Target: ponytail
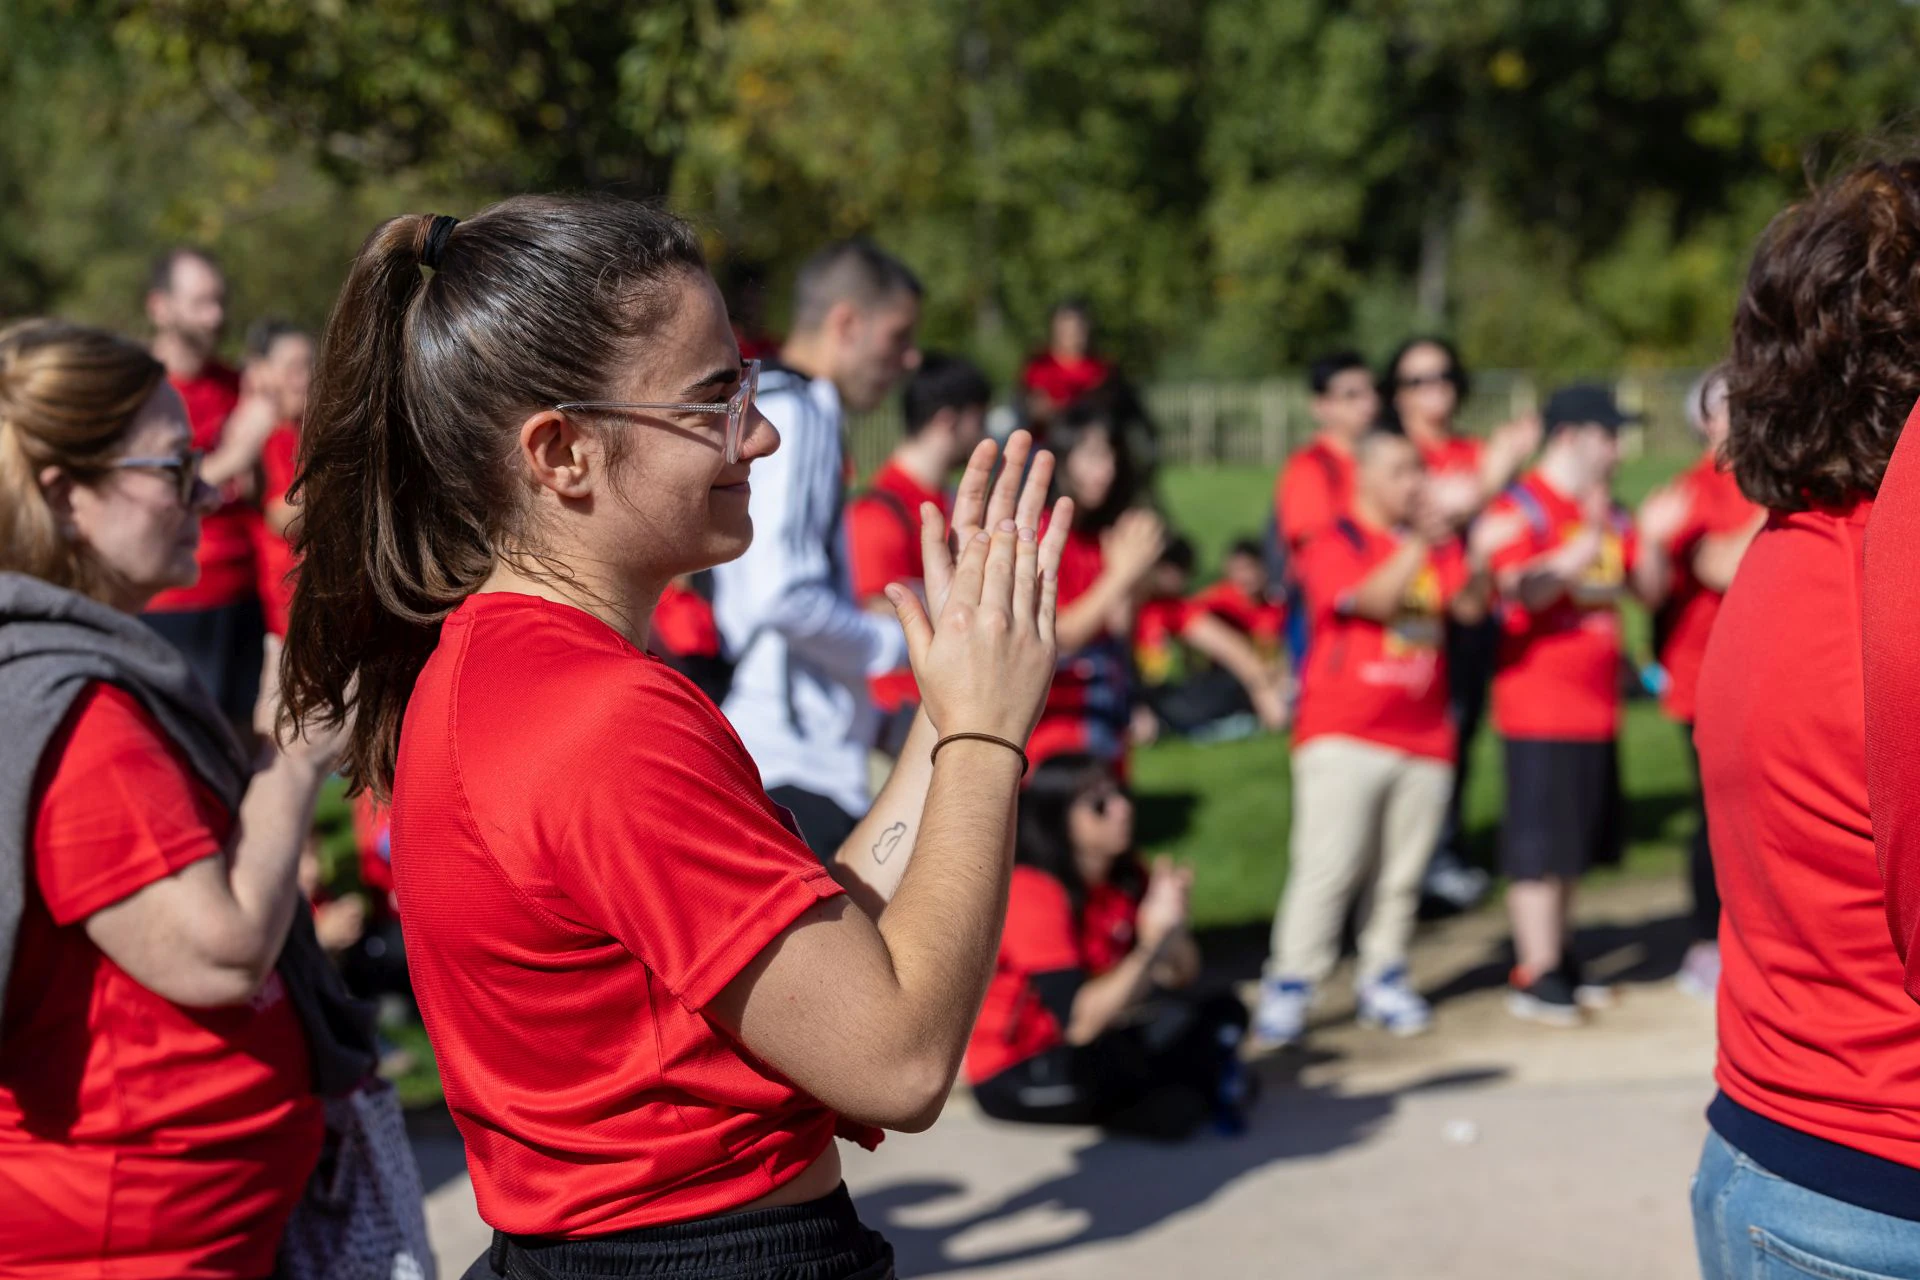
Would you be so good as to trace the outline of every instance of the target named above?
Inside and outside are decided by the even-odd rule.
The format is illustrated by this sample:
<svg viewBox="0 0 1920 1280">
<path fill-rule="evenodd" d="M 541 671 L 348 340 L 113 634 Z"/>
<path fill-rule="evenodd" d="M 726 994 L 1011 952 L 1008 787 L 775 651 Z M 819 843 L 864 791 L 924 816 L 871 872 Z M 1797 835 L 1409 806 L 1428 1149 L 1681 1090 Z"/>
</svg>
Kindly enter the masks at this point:
<svg viewBox="0 0 1920 1280">
<path fill-rule="evenodd" d="M 597 398 L 659 319 L 668 277 L 705 268 L 697 240 L 686 223 L 644 205 L 597 197 L 516 197 L 463 222 L 430 215 L 404 215 L 375 228 L 353 263 L 322 337 L 291 499 L 301 511 L 293 543 L 300 562 L 282 670 L 286 725 L 352 723 L 345 767 L 352 789 L 390 795 L 404 711 L 446 616 L 482 584 L 498 561 L 534 551 L 515 459 L 517 421 L 543 405 Z"/>
</svg>

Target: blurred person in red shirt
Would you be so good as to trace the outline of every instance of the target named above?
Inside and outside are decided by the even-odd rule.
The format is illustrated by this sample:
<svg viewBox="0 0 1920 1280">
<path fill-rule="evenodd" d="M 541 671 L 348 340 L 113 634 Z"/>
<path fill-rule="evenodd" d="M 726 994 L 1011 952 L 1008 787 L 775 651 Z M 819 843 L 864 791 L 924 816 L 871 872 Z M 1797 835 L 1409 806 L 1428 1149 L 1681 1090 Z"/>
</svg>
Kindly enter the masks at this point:
<svg viewBox="0 0 1920 1280">
<path fill-rule="evenodd" d="M 1484 441 L 1460 432 L 1456 418 L 1471 389 L 1471 378 L 1453 345 L 1440 337 L 1420 336 L 1405 341 L 1388 360 L 1381 382 L 1385 422 L 1400 427 L 1419 449 L 1426 465 L 1429 498 L 1461 531 L 1516 478 L 1541 441 L 1540 419 L 1524 414 L 1495 429 Z M 1459 732 L 1459 751 L 1447 819 L 1426 877 L 1425 896 L 1446 908 L 1465 909 L 1483 897 L 1491 881 L 1483 868 L 1469 864 L 1461 817 L 1474 741 L 1483 721 L 1499 643 L 1498 623 L 1491 616 L 1472 626 L 1448 623 L 1447 640 L 1450 695 Z"/>
<path fill-rule="evenodd" d="M 1218 738 L 1284 730 L 1288 719 L 1288 677 L 1282 665 L 1262 655 L 1248 632 L 1189 595 L 1195 550 L 1185 537 L 1173 536 L 1147 578 L 1133 633 L 1134 668 L 1141 685 L 1133 722 L 1132 738 L 1137 744 L 1156 739 L 1163 728 L 1184 737 Z"/>
<path fill-rule="evenodd" d="M 1242 537 L 1229 547 L 1221 565 L 1222 578 L 1192 596 L 1192 604 L 1217 616 L 1247 637 L 1263 660 L 1275 663 L 1285 656 L 1288 616 L 1286 604 L 1271 597 L 1271 581 L 1260 540 Z"/>
<path fill-rule="evenodd" d="M 1163 518 L 1142 503 L 1141 467 L 1131 443 L 1139 433 L 1130 428 L 1131 398 L 1098 392 L 1068 407 L 1046 437 L 1057 459 L 1056 490 L 1074 502 L 1074 519 L 1062 557 L 1059 586 L 1058 668 L 1028 750 L 1036 764 L 1058 753 L 1089 754 L 1108 761 L 1125 761 L 1131 729 L 1134 693 L 1131 669 L 1132 637 L 1147 578 L 1164 550 L 1167 534 Z"/>
<path fill-rule="evenodd" d="M 992 398 L 991 383 L 978 367 L 960 357 L 925 351 L 901 393 L 905 436 L 874 475 L 866 490 L 850 503 L 844 516 L 853 593 L 866 608 L 893 614 L 884 592 L 889 585 L 901 584 L 917 592 L 924 592 L 920 529 L 922 506 L 932 504 L 945 519 L 951 512 L 949 481 L 985 435 L 985 417 Z M 869 684 L 881 724 L 877 745 L 887 755 L 896 756 L 919 702 L 910 667 L 871 678 Z"/>
<path fill-rule="evenodd" d="M 1349 510 L 1305 547 L 1296 565 L 1313 629 L 1302 677 L 1292 756 L 1294 806 L 1287 882 L 1272 928 L 1271 951 L 1255 1021 L 1255 1036 L 1268 1045 L 1287 1045 L 1301 1038 L 1316 991 L 1338 960 L 1343 925 L 1356 900 L 1366 898 L 1357 977 L 1360 1020 L 1399 1035 L 1419 1034 L 1431 1024 L 1431 1009 L 1412 985 L 1406 962 L 1423 875 L 1446 811 L 1456 749 L 1444 663 L 1444 620 L 1477 621 L 1489 607 L 1490 580 L 1484 564 L 1470 566 L 1450 520 L 1424 493 L 1424 466 L 1418 450 L 1399 432 L 1374 430 L 1356 448 L 1355 486 Z"/>
<path fill-rule="evenodd" d="M 732 673 L 712 605 L 713 584 L 710 572 L 679 575 L 666 584 L 652 618 L 648 648 L 695 684 L 716 706 L 725 700 Z"/>
<path fill-rule="evenodd" d="M 1059 302 L 1049 315 L 1049 347 L 1029 360 L 1021 375 L 1029 419 L 1040 429 L 1052 422 L 1067 406 L 1105 385 L 1113 373 L 1113 365 L 1092 353 L 1093 325 L 1089 304 L 1076 298 Z"/>
<path fill-rule="evenodd" d="M 247 361 L 241 377 L 248 394 L 272 405 L 277 422 L 261 448 L 258 498 L 261 518 L 251 524 L 264 623 L 269 634 L 284 638 L 292 595 L 292 578 L 296 564 L 290 541 L 295 509 L 289 497 L 297 469 L 300 424 L 305 415 L 314 354 L 312 336 L 289 322 L 269 318 L 250 326 L 246 341 Z"/>
<path fill-rule="evenodd" d="M 201 477 L 220 494 L 220 506 L 203 519 L 197 559 L 201 571 L 193 585 L 162 591 L 148 603 L 145 620 L 185 654 L 197 674 L 236 727 L 247 727 L 257 693 L 265 630 L 254 551 L 254 476 L 265 442 L 281 419 L 276 403 L 267 395 L 246 395 L 238 372 L 219 360 L 216 353 L 226 324 L 226 280 L 214 258 L 200 249 L 176 248 L 161 254 L 153 266 L 144 306 L 154 334 L 151 349 L 184 402 L 193 433 L 193 447 L 201 452 Z"/>
<path fill-rule="evenodd" d="M 1310 413 L 1318 429 L 1310 442 L 1290 457 L 1275 482 L 1274 511 L 1285 552 L 1296 555 L 1311 539 L 1348 514 L 1352 500 L 1355 444 L 1379 419 L 1381 401 L 1368 365 L 1358 353 L 1345 349 L 1316 359 L 1309 367 Z"/>
<path fill-rule="evenodd" d="M 1685 404 L 1689 420 L 1707 446 L 1701 459 L 1671 484 L 1653 492 L 1642 506 L 1640 543 L 1644 551 L 1660 554 L 1665 570 L 1650 584 L 1658 658 L 1665 675 L 1662 708 L 1683 730 L 1697 780 L 1698 762 L 1692 739 L 1700 667 L 1722 598 L 1747 548 L 1764 523 L 1765 512 L 1744 497 L 1723 456 L 1730 424 L 1725 373 L 1714 369 L 1690 390 Z M 1710 1001 L 1719 980 L 1719 903 L 1703 800 L 1696 784 L 1696 829 L 1689 855 L 1689 876 L 1693 900 L 1694 939 L 1684 958 L 1678 980 L 1684 991 Z M 1656 530 L 1674 525 L 1679 524 L 1666 539 L 1654 536 Z"/>
<path fill-rule="evenodd" d="M 1912 410 L 1920 394 L 1920 158 L 1871 161 L 1839 174 L 1776 217 L 1759 239 L 1735 313 L 1727 375 L 1732 419 L 1725 455 L 1744 494 L 1769 512 L 1723 598 L 1700 670 L 1695 727 L 1721 906 L 1716 1096 L 1692 1197 L 1698 1253 L 1706 1280 L 1730 1280 L 1760 1266 L 1819 1276 L 1920 1276 L 1920 1012 L 1906 993 L 1900 955 L 1887 936 L 1888 918 L 1913 921 L 1912 831 L 1914 728 Z"/>
<path fill-rule="evenodd" d="M 1567 934 L 1577 880 L 1594 864 L 1618 861 L 1625 837 L 1617 758 L 1622 632 L 1618 604 L 1629 592 L 1644 593 L 1645 575 L 1633 522 L 1611 496 L 1620 427 L 1629 420 L 1604 386 L 1574 385 L 1556 391 L 1545 408 L 1546 443 L 1539 465 L 1492 503 L 1472 532 L 1473 546 L 1493 567 L 1500 596 L 1501 647 L 1493 689 L 1494 721 L 1504 743 L 1507 787 L 1500 849 L 1518 960 L 1510 978 L 1509 1009 L 1517 1016 L 1562 1027 L 1579 1023 L 1582 1007 L 1604 1004 L 1609 992 L 1586 981 Z"/>
<path fill-rule="evenodd" d="M 130 621 L 156 593 L 193 584 L 198 523 L 218 498 L 194 473 L 194 433 L 164 367 L 135 342 L 53 321 L 28 321 L 0 331 L 0 558 L 8 597 L 0 664 L 10 700 L 63 658 L 113 678 L 58 678 L 25 705 L 65 702 L 58 724 L 10 725 L 43 734 L 38 761 L 7 760 L 8 796 L 26 804 L 24 829 L 0 839 L 24 899 L 6 926 L 9 962 L 0 1040 L 0 1274 L 126 1280 L 180 1276 L 249 1280 L 274 1272 L 284 1227 L 322 1151 L 322 1116 L 306 1023 L 281 965 L 300 904 L 296 864 L 338 744 L 334 733 L 267 745 L 249 782 L 245 754 L 174 654 Z M 53 636 L 78 618 L 94 639 L 67 654 Z M 256 713 L 270 726 L 279 702 L 269 686 Z M 14 776 L 32 777 L 28 794 L 13 791 Z"/>
<path fill-rule="evenodd" d="M 1087 1125 L 1171 1141 L 1188 1136 L 1210 1117 L 1229 1132 L 1243 1126 L 1244 1082 L 1235 1054 L 1246 1024 L 1246 1010 L 1230 992 L 1201 1000 L 1187 994 L 1200 974 L 1201 957 L 1189 926 L 1192 871 L 1163 858 L 1145 866 L 1134 849 L 1134 805 L 1108 763 L 1080 755 L 1063 755 L 1038 766 L 1021 796 L 1015 865 L 994 973 L 968 1045 L 965 1069 L 976 1102 L 989 1117 L 1015 1122 Z"/>
</svg>

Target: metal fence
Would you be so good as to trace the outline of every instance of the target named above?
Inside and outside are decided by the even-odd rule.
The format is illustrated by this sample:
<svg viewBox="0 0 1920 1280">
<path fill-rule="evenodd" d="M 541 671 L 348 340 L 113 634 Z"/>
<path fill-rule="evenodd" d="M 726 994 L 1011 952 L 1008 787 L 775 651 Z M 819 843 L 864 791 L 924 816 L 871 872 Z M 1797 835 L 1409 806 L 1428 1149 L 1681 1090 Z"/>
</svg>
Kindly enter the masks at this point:
<svg viewBox="0 0 1920 1280">
<path fill-rule="evenodd" d="M 1201 467 L 1248 466 L 1275 469 L 1312 435 L 1308 389 L 1302 376 L 1243 381 L 1196 381 L 1153 384 L 1144 389 L 1144 398 L 1157 427 L 1159 460 L 1162 464 Z M 1612 385 L 1623 409 L 1644 415 L 1644 421 L 1622 434 L 1626 454 L 1685 454 L 1694 449 L 1683 400 L 1702 371 L 1687 369 L 1645 371 L 1587 379 Z M 1473 375 L 1472 393 L 1461 409 L 1462 429 L 1478 435 L 1518 415 L 1537 410 L 1552 386 L 1521 370 L 1489 370 Z M 879 466 L 900 436 L 901 424 L 897 403 L 852 420 L 851 442 L 857 468 L 863 476 Z"/>
</svg>

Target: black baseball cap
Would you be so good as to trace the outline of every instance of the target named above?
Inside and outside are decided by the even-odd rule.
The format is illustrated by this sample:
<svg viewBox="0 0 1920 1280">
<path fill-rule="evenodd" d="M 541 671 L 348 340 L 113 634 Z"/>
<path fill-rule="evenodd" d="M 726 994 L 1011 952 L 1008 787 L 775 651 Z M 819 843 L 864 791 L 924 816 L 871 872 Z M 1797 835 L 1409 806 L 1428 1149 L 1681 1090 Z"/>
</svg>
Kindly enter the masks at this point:
<svg viewBox="0 0 1920 1280">
<path fill-rule="evenodd" d="M 1619 406 L 1611 390 L 1603 385 L 1590 383 L 1576 383 L 1557 389 L 1549 398 L 1542 412 L 1543 427 L 1549 433 L 1560 427 L 1592 423 L 1616 432 L 1624 424 L 1641 421 L 1642 414 L 1624 412 Z"/>
</svg>

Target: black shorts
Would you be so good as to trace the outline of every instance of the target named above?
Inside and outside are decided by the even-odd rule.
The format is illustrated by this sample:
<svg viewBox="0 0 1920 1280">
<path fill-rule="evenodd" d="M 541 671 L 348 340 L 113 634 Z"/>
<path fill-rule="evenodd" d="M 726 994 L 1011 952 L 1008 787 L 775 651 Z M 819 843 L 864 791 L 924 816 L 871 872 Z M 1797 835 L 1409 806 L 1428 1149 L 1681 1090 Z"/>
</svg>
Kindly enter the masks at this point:
<svg viewBox="0 0 1920 1280">
<path fill-rule="evenodd" d="M 243 726 L 250 724 L 259 692 L 266 631 L 260 600 L 252 596 L 232 604 L 205 610 L 145 613 L 141 620 L 185 655 L 191 668 L 232 723 Z"/>
<path fill-rule="evenodd" d="M 1615 743 L 1506 739 L 1504 743 L 1506 786 L 1506 812 L 1501 835 L 1502 872 L 1515 881 L 1550 878 L 1576 879 L 1592 866 L 1619 862 L 1624 844 L 1624 816 Z"/>
</svg>

